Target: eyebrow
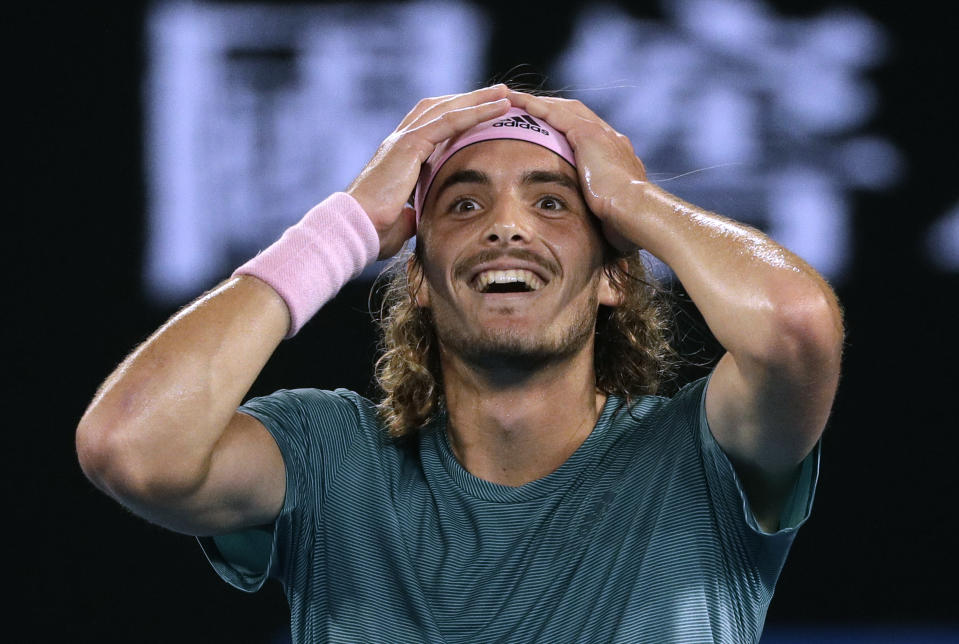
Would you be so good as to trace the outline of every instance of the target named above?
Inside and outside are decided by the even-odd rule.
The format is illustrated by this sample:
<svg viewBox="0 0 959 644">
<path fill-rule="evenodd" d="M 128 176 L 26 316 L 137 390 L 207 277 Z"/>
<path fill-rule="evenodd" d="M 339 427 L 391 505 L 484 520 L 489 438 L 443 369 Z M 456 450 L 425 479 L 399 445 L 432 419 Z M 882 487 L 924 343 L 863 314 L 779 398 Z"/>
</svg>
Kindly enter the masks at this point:
<svg viewBox="0 0 959 644">
<path fill-rule="evenodd" d="M 554 183 L 574 191 L 579 192 L 579 184 L 567 174 L 560 172 L 537 170 L 525 172 L 522 178 L 522 184 L 527 185 L 546 183 Z M 490 176 L 481 171 L 473 169 L 462 169 L 452 173 L 439 185 L 436 191 L 437 197 L 454 184 L 468 183 L 484 185 L 491 185 Z"/>
<path fill-rule="evenodd" d="M 565 173 L 549 171 L 534 170 L 536 171 L 530 171 L 524 174 L 522 181 L 523 185 L 529 185 L 543 183 L 555 183 L 560 185 L 573 191 L 578 192 L 579 188 L 578 182 Z"/>
<path fill-rule="evenodd" d="M 485 185 L 490 185 L 491 181 L 489 177 L 486 173 L 472 169 L 463 169 L 452 173 L 439 185 L 436 191 L 437 197 L 442 194 L 445 190 L 453 185 L 463 183 L 469 183 Z"/>
</svg>

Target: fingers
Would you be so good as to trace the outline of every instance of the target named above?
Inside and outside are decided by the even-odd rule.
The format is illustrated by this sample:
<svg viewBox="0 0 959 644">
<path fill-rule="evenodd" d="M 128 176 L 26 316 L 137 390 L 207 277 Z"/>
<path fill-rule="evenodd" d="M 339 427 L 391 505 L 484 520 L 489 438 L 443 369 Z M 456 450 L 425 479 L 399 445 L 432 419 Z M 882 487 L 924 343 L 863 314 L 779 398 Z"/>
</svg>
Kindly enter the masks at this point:
<svg viewBox="0 0 959 644">
<path fill-rule="evenodd" d="M 383 142 L 368 164 L 347 188 L 347 192 L 357 200 L 367 213 L 380 235 L 382 248 L 388 253 L 395 252 L 412 231 L 416 220 L 402 209 L 419 178 L 422 164 L 434 150 L 437 144 L 470 128 L 477 124 L 505 113 L 510 107 L 505 86 L 501 85 L 462 94 L 423 99 L 407 116 L 394 133 Z"/>
<path fill-rule="evenodd" d="M 444 111 L 431 120 L 415 129 L 414 132 L 428 142 L 431 149 L 441 142 L 465 131 L 478 124 L 506 113 L 510 107 L 510 102 L 505 97 L 497 100 L 466 107 Z"/>
<path fill-rule="evenodd" d="M 400 125 L 400 129 L 419 126 L 434 119 L 444 112 L 478 105 L 498 100 L 507 97 L 508 89 L 505 85 L 500 84 L 465 93 L 422 99 L 403 120 Z"/>
<path fill-rule="evenodd" d="M 421 99 L 414 107 L 404 118 L 398 126 L 398 130 L 402 130 L 409 126 L 412 122 L 418 119 L 425 112 L 436 105 L 454 98 L 460 95 L 454 94 L 435 97 Z"/>
<path fill-rule="evenodd" d="M 444 140 L 457 135 L 482 122 L 496 117 L 506 112 L 511 107 L 507 98 L 508 88 L 502 84 L 466 93 L 423 99 L 417 105 L 404 119 L 394 134 L 405 142 L 404 148 L 415 150 L 419 163 L 425 161 L 436 145 Z"/>
<path fill-rule="evenodd" d="M 614 129 L 580 101 L 553 97 L 537 96 L 512 90 L 507 94 L 511 104 L 525 110 L 533 116 L 541 118 L 560 131 L 569 136 L 576 127 L 585 125 L 598 126 L 613 133 Z"/>
<path fill-rule="evenodd" d="M 415 211 L 411 206 L 405 205 L 402 209 L 400 215 L 389 229 L 380 235 L 380 251 L 377 259 L 384 260 L 390 258 L 398 252 L 402 248 L 403 244 L 415 234 L 416 228 Z"/>
<path fill-rule="evenodd" d="M 537 96 L 511 90 L 508 96 L 511 104 L 524 109 L 533 116 L 541 118 L 563 133 L 575 150 L 583 143 L 592 143 L 602 139 L 614 142 L 616 147 L 621 149 L 631 157 L 636 155 L 632 144 L 626 136 L 615 129 L 579 100 Z"/>
</svg>

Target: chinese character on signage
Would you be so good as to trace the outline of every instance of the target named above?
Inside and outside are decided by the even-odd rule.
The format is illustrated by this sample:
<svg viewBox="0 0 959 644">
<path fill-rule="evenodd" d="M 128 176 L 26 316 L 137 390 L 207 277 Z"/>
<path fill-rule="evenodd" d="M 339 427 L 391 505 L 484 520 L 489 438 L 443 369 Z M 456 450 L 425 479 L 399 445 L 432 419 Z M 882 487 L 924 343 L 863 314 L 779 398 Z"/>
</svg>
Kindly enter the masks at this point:
<svg viewBox="0 0 959 644">
<path fill-rule="evenodd" d="M 480 86 L 488 28 L 482 16 L 465 4 L 424 2 L 403 4 L 288 6 L 228 4 L 159 4 L 148 17 L 149 51 L 146 139 L 149 203 L 149 224 L 145 275 L 149 293 L 158 301 L 177 302 L 197 293 L 270 243 L 314 204 L 347 186 L 418 99 Z"/>
<path fill-rule="evenodd" d="M 889 141 L 864 131 L 878 99 L 866 73 L 883 59 L 884 43 L 882 28 L 865 16 L 852 10 L 826 11 L 808 18 L 780 17 L 762 3 L 737 0 L 674 0 L 664 4 L 668 21 L 638 20 L 613 5 L 593 5 L 580 16 L 571 44 L 557 66 L 557 80 L 630 138 L 654 181 L 693 203 L 760 227 L 832 279 L 839 280 L 852 257 L 850 192 L 855 189 L 879 190 L 893 185 L 901 171 L 900 155 Z"/>
</svg>

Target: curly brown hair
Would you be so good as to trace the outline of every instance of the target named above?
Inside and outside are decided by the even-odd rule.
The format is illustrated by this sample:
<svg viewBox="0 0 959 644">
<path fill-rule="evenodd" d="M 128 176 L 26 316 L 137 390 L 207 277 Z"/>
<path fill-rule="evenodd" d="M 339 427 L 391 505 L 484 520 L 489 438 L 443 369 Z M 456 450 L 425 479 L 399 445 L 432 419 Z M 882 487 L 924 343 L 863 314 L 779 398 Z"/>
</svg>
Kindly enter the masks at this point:
<svg viewBox="0 0 959 644">
<path fill-rule="evenodd" d="M 421 270 L 409 270 L 408 264 L 421 262 L 421 252 L 418 246 L 415 251 L 399 256 L 385 272 L 378 318 L 382 356 L 376 362 L 375 378 L 384 395 L 377 409 L 390 435 L 395 438 L 410 438 L 432 421 L 444 405 L 444 392 L 437 340 L 430 310 L 416 306 L 414 294 L 420 284 L 411 284 L 409 274 L 423 275 Z M 635 396 L 657 393 L 661 384 L 672 374 L 676 355 L 669 338 L 670 318 L 668 302 L 661 288 L 657 285 L 640 252 L 617 254 L 608 247 L 604 267 L 612 285 L 624 296 L 621 305 L 614 307 L 600 306 L 596 320 L 594 360 L 597 390 L 609 395 L 620 395 L 627 400 Z"/>
</svg>

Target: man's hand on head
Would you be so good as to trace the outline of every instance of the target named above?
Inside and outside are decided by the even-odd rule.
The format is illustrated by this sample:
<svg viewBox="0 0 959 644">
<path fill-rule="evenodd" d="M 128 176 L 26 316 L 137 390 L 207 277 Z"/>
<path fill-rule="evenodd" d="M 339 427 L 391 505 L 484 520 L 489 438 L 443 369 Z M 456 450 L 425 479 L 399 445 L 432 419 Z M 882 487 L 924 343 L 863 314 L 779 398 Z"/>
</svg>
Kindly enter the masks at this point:
<svg viewBox="0 0 959 644">
<path fill-rule="evenodd" d="M 630 231 L 626 223 L 635 210 L 628 201 L 647 184 L 645 167 L 637 156 L 629 139 L 614 129 L 580 101 L 553 97 L 536 96 L 516 91 L 509 91 L 509 99 L 512 105 L 522 108 L 532 115 L 543 119 L 565 135 L 574 151 L 584 198 L 588 207 L 601 221 L 604 234 L 612 245 L 622 251 L 634 250 L 643 245 Z"/>
<path fill-rule="evenodd" d="M 422 99 L 407 115 L 392 134 L 383 142 L 369 163 L 346 190 L 364 209 L 370 218 L 380 237 L 380 259 L 385 259 L 396 254 L 415 232 L 415 212 L 407 202 L 416 184 L 422 165 L 438 144 L 465 131 L 478 124 L 503 114 L 509 109 L 508 90 L 505 85 L 497 85 L 467 93 Z"/>
</svg>

